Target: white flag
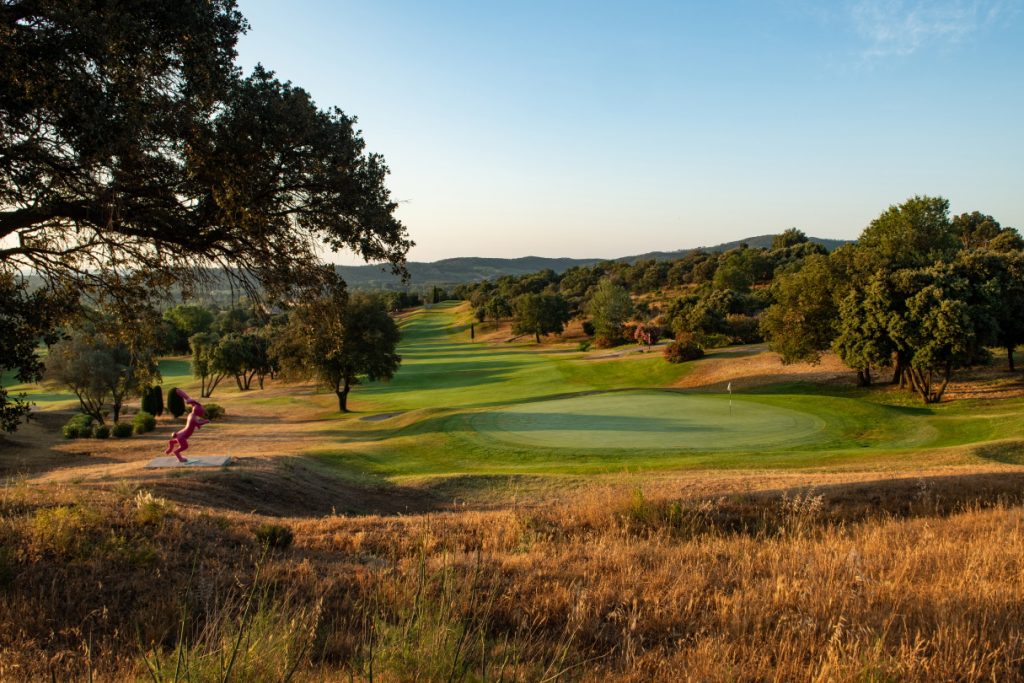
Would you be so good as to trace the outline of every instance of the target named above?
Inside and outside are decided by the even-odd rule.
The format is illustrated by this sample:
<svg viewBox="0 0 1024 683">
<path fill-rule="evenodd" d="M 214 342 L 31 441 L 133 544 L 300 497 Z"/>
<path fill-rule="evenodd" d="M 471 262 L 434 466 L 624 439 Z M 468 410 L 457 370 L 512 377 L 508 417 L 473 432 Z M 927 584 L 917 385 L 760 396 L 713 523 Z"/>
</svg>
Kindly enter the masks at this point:
<svg viewBox="0 0 1024 683">
<path fill-rule="evenodd" d="M 731 382 L 729 382 L 727 386 L 727 390 L 731 395 Z"/>
</svg>

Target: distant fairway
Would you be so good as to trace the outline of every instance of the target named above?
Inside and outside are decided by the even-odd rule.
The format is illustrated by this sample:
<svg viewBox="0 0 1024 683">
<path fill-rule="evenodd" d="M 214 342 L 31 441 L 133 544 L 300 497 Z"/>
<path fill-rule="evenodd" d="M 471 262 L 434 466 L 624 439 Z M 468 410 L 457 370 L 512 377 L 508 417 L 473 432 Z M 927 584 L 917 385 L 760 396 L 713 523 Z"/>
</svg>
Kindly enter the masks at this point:
<svg viewBox="0 0 1024 683">
<path fill-rule="evenodd" d="M 824 420 L 804 412 L 742 400 L 734 400 L 731 414 L 726 397 L 691 395 L 661 391 L 626 391 L 526 403 L 476 414 L 469 419 L 469 425 L 480 434 L 511 444 L 549 448 L 711 451 L 770 449 L 814 442 L 825 427 Z"/>
</svg>

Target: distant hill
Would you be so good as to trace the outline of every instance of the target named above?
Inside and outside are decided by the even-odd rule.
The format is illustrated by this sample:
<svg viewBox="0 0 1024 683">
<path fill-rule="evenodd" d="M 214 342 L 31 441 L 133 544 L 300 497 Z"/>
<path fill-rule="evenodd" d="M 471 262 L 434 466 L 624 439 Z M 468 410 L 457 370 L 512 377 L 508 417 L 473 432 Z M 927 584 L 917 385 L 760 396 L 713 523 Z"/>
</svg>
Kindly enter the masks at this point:
<svg viewBox="0 0 1024 683">
<path fill-rule="evenodd" d="M 711 247 L 704 247 L 698 248 L 708 252 L 722 252 L 737 248 L 744 244 L 751 248 L 770 248 L 773 240 L 776 235 L 772 234 L 767 234 L 719 244 Z M 698 249 L 685 249 L 676 251 L 664 252 L 660 251 L 613 259 L 622 262 L 634 263 L 641 260 L 676 260 Z M 842 245 L 849 243 L 853 240 L 839 240 L 826 238 L 808 237 L 809 241 L 820 244 L 830 252 Z"/>
<path fill-rule="evenodd" d="M 590 258 L 551 258 L 530 256 L 512 259 L 476 257 L 463 257 L 446 259 L 433 262 L 409 262 L 407 266 L 411 277 L 409 287 L 444 286 L 481 281 L 507 275 L 522 275 L 550 269 L 559 274 L 574 266 L 589 266 L 605 261 L 614 261 L 632 263 L 641 260 L 675 260 L 699 249 L 711 252 L 720 252 L 736 248 L 745 243 L 751 248 L 770 247 L 774 235 L 761 235 L 708 247 L 664 252 L 660 251 L 612 259 Z M 390 273 L 389 266 L 385 265 L 336 266 L 337 271 L 353 289 L 394 289 L 402 287 L 398 278 Z M 830 251 L 851 241 L 811 237 L 810 241 L 821 244 Z"/>
</svg>

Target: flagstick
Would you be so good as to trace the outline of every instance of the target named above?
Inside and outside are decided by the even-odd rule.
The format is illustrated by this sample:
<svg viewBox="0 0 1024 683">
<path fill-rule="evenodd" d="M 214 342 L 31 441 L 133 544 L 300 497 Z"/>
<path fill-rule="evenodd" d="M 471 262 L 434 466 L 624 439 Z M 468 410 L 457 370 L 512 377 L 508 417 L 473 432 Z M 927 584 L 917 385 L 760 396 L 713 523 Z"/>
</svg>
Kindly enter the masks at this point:
<svg viewBox="0 0 1024 683">
<path fill-rule="evenodd" d="M 729 382 L 727 386 L 727 388 L 729 395 L 729 413 L 731 418 L 733 413 L 732 408 L 732 400 L 731 395 L 732 397 L 731 386 L 731 382 Z"/>
</svg>

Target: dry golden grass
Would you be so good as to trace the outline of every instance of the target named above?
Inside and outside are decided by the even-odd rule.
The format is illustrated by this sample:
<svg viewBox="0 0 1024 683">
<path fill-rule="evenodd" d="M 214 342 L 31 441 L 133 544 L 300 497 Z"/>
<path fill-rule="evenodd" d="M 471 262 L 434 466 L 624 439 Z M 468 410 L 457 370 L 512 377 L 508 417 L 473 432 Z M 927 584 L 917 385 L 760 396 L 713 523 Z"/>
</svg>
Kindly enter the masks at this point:
<svg viewBox="0 0 1024 683">
<path fill-rule="evenodd" d="M 235 680 L 280 680 L 292 669 L 297 680 L 373 679 L 378 680 L 567 680 L 1016 680 L 1024 663 L 1024 475 L 1006 473 L 834 483 L 828 486 L 739 492 L 728 488 L 689 496 L 646 494 L 631 484 L 579 492 L 571 504 L 398 516 L 328 517 L 278 520 L 294 532 L 294 545 L 264 555 L 254 533 L 265 517 L 176 504 L 126 485 L 105 490 L 80 486 L 5 486 L 0 499 L 0 680 L 82 679 L 90 669 L 99 681 L 141 677 L 159 660 L 164 681 L 175 661 L 189 662 L 193 681 L 220 677 L 226 657 L 240 644 Z"/>
</svg>

